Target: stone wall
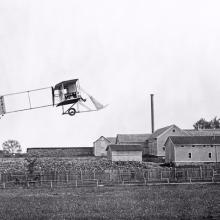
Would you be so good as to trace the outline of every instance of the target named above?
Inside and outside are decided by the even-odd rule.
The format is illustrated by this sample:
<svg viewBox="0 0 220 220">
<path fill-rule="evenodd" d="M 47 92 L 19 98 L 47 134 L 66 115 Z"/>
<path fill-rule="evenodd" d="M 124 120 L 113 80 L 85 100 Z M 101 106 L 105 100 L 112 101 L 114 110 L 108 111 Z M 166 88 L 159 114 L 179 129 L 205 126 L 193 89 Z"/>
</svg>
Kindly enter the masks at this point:
<svg viewBox="0 0 220 220">
<path fill-rule="evenodd" d="M 66 147 L 64 148 L 27 148 L 27 154 L 30 156 L 47 157 L 66 157 L 83 156 L 93 156 L 93 147 Z"/>
</svg>

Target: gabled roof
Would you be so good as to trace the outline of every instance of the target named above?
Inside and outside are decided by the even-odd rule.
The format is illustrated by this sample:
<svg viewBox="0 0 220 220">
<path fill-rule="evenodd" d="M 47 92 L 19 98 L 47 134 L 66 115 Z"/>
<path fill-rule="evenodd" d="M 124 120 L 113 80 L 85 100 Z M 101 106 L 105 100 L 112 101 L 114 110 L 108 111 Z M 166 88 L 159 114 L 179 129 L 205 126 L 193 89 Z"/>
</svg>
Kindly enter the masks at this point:
<svg viewBox="0 0 220 220">
<path fill-rule="evenodd" d="M 156 138 L 169 129 L 174 126 L 176 125 L 171 125 L 169 126 L 168 126 L 158 129 L 152 134 L 151 135 L 149 138 L 149 139 L 153 139 Z"/>
<path fill-rule="evenodd" d="M 151 134 L 118 134 L 117 137 L 117 142 L 120 143 L 133 143 L 144 142 L 149 138 Z"/>
<path fill-rule="evenodd" d="M 220 135 L 220 129 L 201 129 L 197 130 L 193 129 L 185 129 L 183 130 L 189 134 L 189 135 L 194 136 L 209 136 L 216 135 Z"/>
<path fill-rule="evenodd" d="M 169 139 L 174 143 L 172 144 L 181 145 L 209 145 L 220 144 L 220 136 L 170 136 Z"/>
<path fill-rule="evenodd" d="M 106 150 L 107 152 L 110 148 L 113 151 L 141 151 L 143 150 L 141 146 L 142 145 L 134 144 L 112 144 L 108 145 L 108 146 Z"/>
<path fill-rule="evenodd" d="M 100 136 L 98 139 L 93 142 L 93 143 L 96 142 L 102 138 L 104 138 L 106 140 L 111 143 L 112 142 L 105 137 L 104 136 Z"/>
<path fill-rule="evenodd" d="M 105 138 L 111 142 L 109 143 L 115 144 L 116 142 L 116 137 L 107 137 Z"/>
</svg>

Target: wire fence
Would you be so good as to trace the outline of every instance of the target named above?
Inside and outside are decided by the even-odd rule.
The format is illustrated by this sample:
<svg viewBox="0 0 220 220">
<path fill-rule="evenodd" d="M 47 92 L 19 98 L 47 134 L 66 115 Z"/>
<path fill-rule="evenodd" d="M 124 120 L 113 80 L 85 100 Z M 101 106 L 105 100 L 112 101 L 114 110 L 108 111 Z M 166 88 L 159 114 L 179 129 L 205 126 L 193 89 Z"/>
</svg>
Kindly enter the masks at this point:
<svg viewBox="0 0 220 220">
<path fill-rule="evenodd" d="M 220 169 L 213 169 L 201 167 L 196 168 L 168 168 L 158 169 L 136 170 L 110 170 L 87 172 L 89 171 L 69 172 L 43 172 L 45 173 L 38 172 L 30 174 L 26 173 L 4 173 L 0 174 L 0 188 L 4 188 L 31 187 L 47 187 L 51 188 L 58 187 L 98 187 L 102 185 L 119 185 L 117 184 L 125 185 L 127 184 L 146 185 L 150 183 L 181 183 L 190 182 L 188 183 L 197 182 L 220 182 Z"/>
</svg>

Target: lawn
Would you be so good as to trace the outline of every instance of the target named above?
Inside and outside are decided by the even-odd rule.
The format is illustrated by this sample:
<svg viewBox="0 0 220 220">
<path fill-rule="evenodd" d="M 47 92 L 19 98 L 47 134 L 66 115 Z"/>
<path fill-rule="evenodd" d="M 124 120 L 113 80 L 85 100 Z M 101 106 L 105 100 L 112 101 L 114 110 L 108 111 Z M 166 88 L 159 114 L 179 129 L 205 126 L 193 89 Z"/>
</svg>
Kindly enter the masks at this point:
<svg viewBox="0 0 220 220">
<path fill-rule="evenodd" d="M 0 195 L 0 219 L 29 219 L 107 219 L 220 219 L 220 185 L 215 184 L 203 185 L 196 185 L 143 186 L 139 187 L 135 186 L 117 187 L 110 187 L 67 189 L 23 189 L 1 190 Z"/>
</svg>

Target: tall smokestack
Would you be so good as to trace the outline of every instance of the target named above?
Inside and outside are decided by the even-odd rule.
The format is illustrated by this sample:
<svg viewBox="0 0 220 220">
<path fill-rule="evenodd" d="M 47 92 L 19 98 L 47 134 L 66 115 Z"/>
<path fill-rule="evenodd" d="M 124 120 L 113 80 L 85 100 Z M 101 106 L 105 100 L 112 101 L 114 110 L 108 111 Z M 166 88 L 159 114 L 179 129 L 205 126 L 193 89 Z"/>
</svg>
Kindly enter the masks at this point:
<svg viewBox="0 0 220 220">
<path fill-rule="evenodd" d="M 151 98 L 151 123 L 152 133 L 154 133 L 154 94 L 150 94 Z"/>
</svg>

